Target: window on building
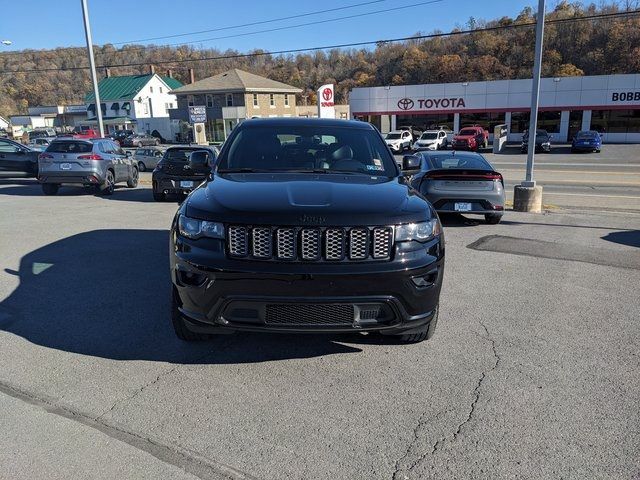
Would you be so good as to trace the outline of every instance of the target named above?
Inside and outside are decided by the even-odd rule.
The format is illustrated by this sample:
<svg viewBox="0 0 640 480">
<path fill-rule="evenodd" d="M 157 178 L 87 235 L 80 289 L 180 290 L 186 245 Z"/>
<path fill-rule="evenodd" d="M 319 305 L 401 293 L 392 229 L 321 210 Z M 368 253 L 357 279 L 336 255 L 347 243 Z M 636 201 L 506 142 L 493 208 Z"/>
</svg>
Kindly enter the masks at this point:
<svg viewBox="0 0 640 480">
<path fill-rule="evenodd" d="M 593 110 L 591 116 L 591 129 L 603 133 L 640 133 L 640 109 L 635 110 Z"/>
<path fill-rule="evenodd" d="M 187 98 L 188 106 L 194 106 L 195 104 L 195 97 L 192 95 L 188 95 Z"/>
<path fill-rule="evenodd" d="M 491 135 L 496 125 L 503 124 L 505 123 L 505 112 L 482 112 L 480 113 L 461 113 L 460 118 L 460 128 L 467 126 L 471 126 L 478 125 L 489 131 Z"/>
<path fill-rule="evenodd" d="M 150 93 L 153 93 L 153 86 L 150 86 Z"/>
<path fill-rule="evenodd" d="M 286 94 L 284 96 L 284 103 L 285 107 L 289 107 L 290 106 L 289 101 L 289 96 L 290 95 Z"/>
<path fill-rule="evenodd" d="M 270 100 L 270 107 L 275 107 L 275 101 L 274 94 L 270 94 L 269 98 Z"/>
<path fill-rule="evenodd" d="M 206 94 L 206 103 L 207 107 L 213 107 L 213 96 L 208 94 L 207 96 Z"/>
<path fill-rule="evenodd" d="M 550 133 L 559 133 L 560 127 L 560 121 L 561 111 L 543 111 L 538 113 L 537 129 L 545 130 Z M 510 133 L 523 133 L 528 130 L 530 118 L 530 112 L 512 112 L 511 119 L 511 126 Z"/>
<path fill-rule="evenodd" d="M 163 87 L 159 87 L 159 93 L 163 93 Z"/>
<path fill-rule="evenodd" d="M 253 106 L 255 107 L 259 107 L 258 95 L 257 94 L 253 94 Z"/>
<path fill-rule="evenodd" d="M 445 127 L 453 131 L 454 114 L 430 114 L 428 115 L 398 115 L 396 121 L 397 128 L 404 127 L 414 127 L 416 130 L 423 131 L 440 127 Z"/>
<path fill-rule="evenodd" d="M 226 94 L 226 105 L 229 107 L 233 106 L 233 95 L 231 94 Z"/>
</svg>

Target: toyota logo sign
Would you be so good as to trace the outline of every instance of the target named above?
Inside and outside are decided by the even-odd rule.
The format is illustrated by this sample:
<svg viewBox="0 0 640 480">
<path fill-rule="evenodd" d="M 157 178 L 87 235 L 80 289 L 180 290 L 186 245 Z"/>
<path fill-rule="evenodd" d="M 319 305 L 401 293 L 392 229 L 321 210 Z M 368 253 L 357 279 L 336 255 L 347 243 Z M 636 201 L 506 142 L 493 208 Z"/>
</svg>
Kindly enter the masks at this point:
<svg viewBox="0 0 640 480">
<path fill-rule="evenodd" d="M 414 106 L 414 102 L 412 99 L 408 98 L 403 98 L 398 101 L 398 107 L 403 110 L 409 110 L 413 108 Z"/>
<path fill-rule="evenodd" d="M 330 101 L 333 95 L 332 89 L 330 88 L 325 88 L 322 93 L 322 95 L 325 101 Z"/>
</svg>

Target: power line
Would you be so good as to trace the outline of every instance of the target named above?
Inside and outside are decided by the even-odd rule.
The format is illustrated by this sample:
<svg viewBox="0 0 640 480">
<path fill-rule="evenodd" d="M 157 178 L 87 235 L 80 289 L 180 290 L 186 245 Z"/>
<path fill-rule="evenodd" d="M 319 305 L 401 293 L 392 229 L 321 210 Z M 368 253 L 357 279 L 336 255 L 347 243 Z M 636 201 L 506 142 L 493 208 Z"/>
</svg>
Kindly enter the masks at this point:
<svg viewBox="0 0 640 480">
<path fill-rule="evenodd" d="M 362 13 L 322 20 L 287 26 L 265 29 L 252 32 L 248 32 L 214 37 L 186 42 L 158 45 L 160 46 L 146 46 L 129 48 L 123 51 L 128 53 L 133 51 L 151 49 L 156 49 L 169 47 L 182 46 L 194 44 L 198 44 L 215 40 L 234 38 L 286 30 L 297 28 L 334 22 L 385 13 L 442 2 L 444 0 L 429 0 L 417 3 L 369 12 Z"/>
<path fill-rule="evenodd" d="M 197 31 L 171 35 L 155 37 L 112 43 L 112 45 L 120 45 L 144 42 L 162 39 L 173 38 L 195 35 L 214 32 L 259 25 L 310 16 L 349 9 L 372 4 L 385 2 L 389 0 L 375 0 L 328 9 L 310 12 L 283 17 L 260 21 L 230 26 L 221 27 L 212 29 Z"/>
<path fill-rule="evenodd" d="M 258 52 L 220 56 L 204 57 L 192 59 L 170 60 L 154 61 L 153 65 L 190 63 L 195 62 L 242 58 L 277 55 L 354 47 L 359 47 L 368 45 L 392 43 L 403 41 L 410 41 L 470 34 L 501 30 L 534 26 L 537 22 L 527 22 L 489 27 L 485 27 L 480 29 L 458 30 L 446 33 L 438 33 L 398 38 L 339 44 L 265 52 Z M 546 24 L 553 24 L 593 20 L 605 18 L 628 17 L 640 14 L 640 10 L 622 12 L 552 20 L 547 21 Z M 53 71 L 67 71 L 88 70 L 89 66 L 80 66 L 76 67 L 32 69 L 22 70 L 0 71 L 0 74 L 31 73 Z M 100 65 L 95 68 L 113 68 L 143 66 L 149 65 L 149 61 L 122 64 Z"/>
<path fill-rule="evenodd" d="M 359 7 L 389 1 L 387 0 L 374 0 L 328 9 L 298 14 L 266 20 L 229 26 L 220 27 L 212 29 L 182 33 L 178 34 L 139 39 L 120 42 L 107 43 L 111 45 L 123 45 L 162 39 L 181 37 L 234 29 L 271 23 L 298 18 L 300 18 L 327 13 L 355 8 Z M 81 49 L 85 47 L 64 47 L 53 50 L 55 51 Z M 23 54 L 26 52 L 16 51 L 3 52 L 3 54 Z M 150 48 L 159 48 L 156 46 L 149 46 L 145 47 L 140 47 L 137 49 Z M 31 51 L 30 54 L 45 53 L 42 51 Z M 192 43 L 197 43 L 200 41 L 195 41 Z M 102 46 L 108 45 L 104 43 Z"/>
</svg>

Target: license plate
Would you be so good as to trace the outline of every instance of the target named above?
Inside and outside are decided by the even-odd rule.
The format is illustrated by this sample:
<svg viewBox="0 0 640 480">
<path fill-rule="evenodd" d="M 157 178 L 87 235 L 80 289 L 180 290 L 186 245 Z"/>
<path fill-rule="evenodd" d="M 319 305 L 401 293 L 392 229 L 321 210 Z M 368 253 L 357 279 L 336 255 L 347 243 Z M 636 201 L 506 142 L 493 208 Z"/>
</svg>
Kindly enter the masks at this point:
<svg viewBox="0 0 640 480">
<path fill-rule="evenodd" d="M 472 204 L 470 203 L 462 203 L 458 202 L 454 204 L 454 209 L 455 211 L 464 212 L 471 211 L 472 209 Z"/>
<path fill-rule="evenodd" d="M 192 188 L 194 182 L 192 181 L 180 181 L 180 187 L 183 188 Z"/>
<path fill-rule="evenodd" d="M 70 170 L 71 168 L 71 164 L 69 163 L 61 163 L 60 165 L 60 169 L 63 170 Z"/>
</svg>

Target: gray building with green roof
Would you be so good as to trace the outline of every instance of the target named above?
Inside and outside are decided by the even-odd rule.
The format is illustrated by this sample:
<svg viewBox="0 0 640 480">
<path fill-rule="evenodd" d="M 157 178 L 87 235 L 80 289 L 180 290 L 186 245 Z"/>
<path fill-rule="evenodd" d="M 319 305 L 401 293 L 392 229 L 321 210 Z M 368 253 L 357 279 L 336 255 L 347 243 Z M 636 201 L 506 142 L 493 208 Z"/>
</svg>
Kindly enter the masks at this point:
<svg viewBox="0 0 640 480">
<path fill-rule="evenodd" d="M 150 133 L 157 130 L 164 139 L 174 140 L 179 127 L 177 122 L 170 119 L 169 110 L 177 107 L 177 100 L 175 95 L 169 92 L 182 87 L 182 83 L 172 77 L 159 75 L 154 73 L 143 75 L 111 76 L 107 70 L 107 76 L 99 82 L 100 107 L 96 105 L 93 90 L 85 95 L 85 102 L 87 109 L 87 120 L 83 123 L 87 125 L 97 125 L 96 107 L 101 109 L 106 132 L 112 133 L 118 130 L 131 129 L 141 133 L 145 132 Z"/>
</svg>

